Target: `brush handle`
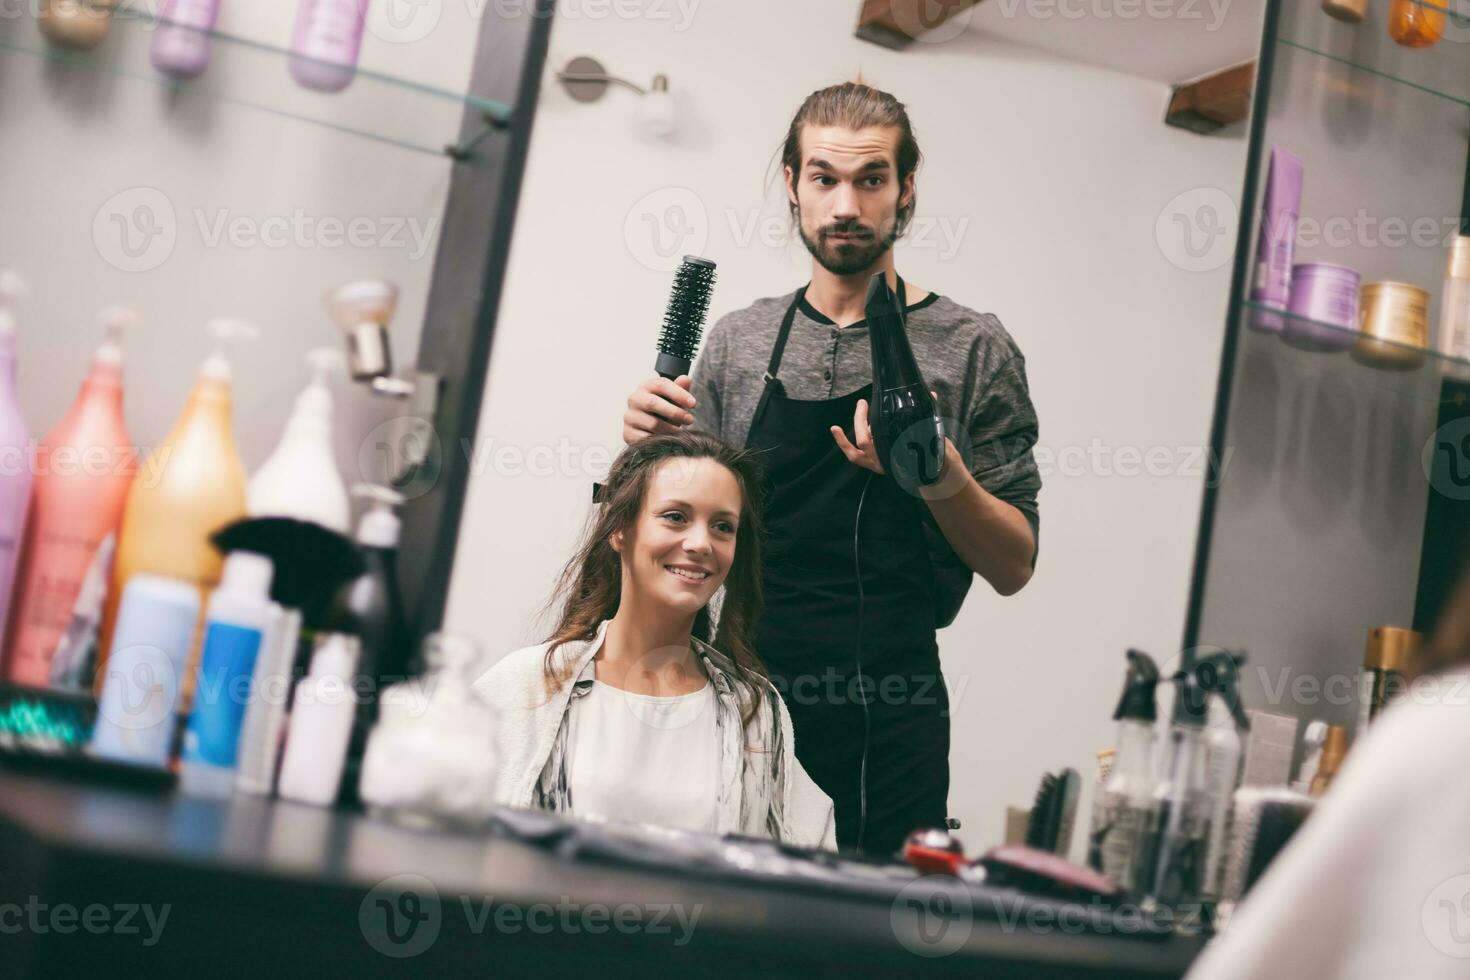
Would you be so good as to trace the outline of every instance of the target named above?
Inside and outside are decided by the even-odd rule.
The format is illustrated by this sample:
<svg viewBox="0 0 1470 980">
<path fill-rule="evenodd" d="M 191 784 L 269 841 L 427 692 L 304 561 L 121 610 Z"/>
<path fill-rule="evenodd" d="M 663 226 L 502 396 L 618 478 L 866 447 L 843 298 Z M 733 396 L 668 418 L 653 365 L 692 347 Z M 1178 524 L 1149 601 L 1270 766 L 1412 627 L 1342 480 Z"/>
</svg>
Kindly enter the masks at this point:
<svg viewBox="0 0 1470 980">
<path fill-rule="evenodd" d="M 672 381 L 681 376 L 688 374 L 691 366 L 691 361 L 665 352 L 659 352 L 656 360 L 655 371 L 662 377 Z"/>
</svg>

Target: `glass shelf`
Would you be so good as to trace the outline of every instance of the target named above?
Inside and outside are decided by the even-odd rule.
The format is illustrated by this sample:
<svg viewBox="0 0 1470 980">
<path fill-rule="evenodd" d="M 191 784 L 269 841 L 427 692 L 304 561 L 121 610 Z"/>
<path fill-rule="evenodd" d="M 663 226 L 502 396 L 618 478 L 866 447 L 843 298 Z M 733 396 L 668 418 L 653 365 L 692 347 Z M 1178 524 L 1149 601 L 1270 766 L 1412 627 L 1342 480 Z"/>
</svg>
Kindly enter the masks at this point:
<svg viewBox="0 0 1470 980">
<path fill-rule="evenodd" d="M 1398 373 L 1417 371 L 1427 366 L 1436 366 L 1446 376 L 1461 380 L 1470 379 L 1470 359 L 1451 356 L 1435 349 L 1376 338 L 1355 330 L 1311 319 L 1247 300 L 1242 302 L 1245 332 L 1268 338 L 1274 332 L 1284 345 L 1309 354 L 1340 355 L 1355 362 L 1364 369 Z M 1253 323 L 1281 324 L 1281 331 L 1258 329 Z M 1358 349 L 1360 344 L 1369 348 L 1370 361 L 1365 361 Z"/>
<path fill-rule="evenodd" d="M 205 31 L 173 24 L 141 10 L 117 9 L 106 39 L 93 50 L 74 50 L 54 46 L 43 37 L 32 16 L 0 20 L 0 50 L 65 66 L 62 70 L 92 72 L 152 84 L 179 100 L 204 100 L 248 108 L 417 152 L 464 159 L 492 131 L 510 126 L 511 110 L 506 104 L 359 67 L 345 90 L 333 93 L 315 91 L 298 84 L 291 75 L 292 60 L 299 60 L 286 48 L 215 30 Z M 157 71 L 149 60 L 154 31 L 165 28 L 208 37 L 210 52 L 208 67 L 197 78 L 181 80 Z M 464 111 L 480 111 L 485 128 L 471 140 L 458 144 Z"/>
<path fill-rule="evenodd" d="M 1387 30 L 1388 0 L 1370 4 L 1366 19 L 1360 24 L 1339 23 L 1321 11 L 1318 3 L 1304 3 L 1283 20 L 1277 46 L 1307 54 L 1464 106 L 1470 106 L 1470 0 L 1415 0 L 1416 5 L 1445 13 L 1445 35 L 1429 48 L 1410 48 L 1396 43 Z"/>
</svg>

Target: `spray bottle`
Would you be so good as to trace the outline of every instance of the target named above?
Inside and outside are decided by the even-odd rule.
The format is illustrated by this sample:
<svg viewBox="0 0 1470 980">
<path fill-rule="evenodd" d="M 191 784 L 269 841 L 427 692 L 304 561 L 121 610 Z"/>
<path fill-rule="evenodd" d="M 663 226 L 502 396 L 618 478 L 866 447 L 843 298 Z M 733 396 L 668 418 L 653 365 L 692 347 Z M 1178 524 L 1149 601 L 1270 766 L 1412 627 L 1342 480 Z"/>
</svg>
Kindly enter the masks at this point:
<svg viewBox="0 0 1470 980">
<path fill-rule="evenodd" d="M 200 367 L 184 410 L 171 431 L 143 464 L 129 492 L 119 542 L 100 649 L 108 656 L 120 598 L 131 575 L 141 572 L 192 582 L 200 589 L 202 611 L 208 592 L 219 582 L 223 559 L 208 539 L 211 533 L 246 514 L 246 473 L 238 455 L 231 428 L 232 372 L 226 350 L 233 343 L 256 338 L 257 328 L 240 320 L 216 319 L 206 325 L 215 347 Z M 197 629 L 181 684 L 180 710 L 186 715 L 191 705 L 200 638 Z M 106 673 L 99 664 L 98 678 Z"/>
<path fill-rule="evenodd" d="M 362 575 L 341 587 L 325 616 L 324 629 L 357 637 L 362 641 L 357 673 L 364 679 L 343 774 L 340 801 L 347 804 L 355 803 L 359 772 L 368 737 L 377 718 L 380 692 L 388 685 L 406 679 L 409 641 L 396 578 L 396 556 L 401 522 L 394 509 L 403 504 L 404 496 L 390 489 L 366 484 L 354 486 L 354 494 L 370 502 L 358 525 L 356 540 L 361 548 L 367 566 Z"/>
<path fill-rule="evenodd" d="M 1193 650 L 1185 650 L 1182 668 L 1170 679 L 1177 686 L 1171 725 L 1167 734 L 1163 768 L 1153 791 L 1135 869 L 1135 890 L 1148 906 L 1177 907 L 1200 901 L 1206 872 L 1211 820 L 1214 808 L 1207 773 L 1207 743 L 1205 729 L 1208 716 L 1208 701 L 1212 693 L 1227 694 L 1237 718 L 1244 718 L 1234 686 L 1240 655 L 1223 651 L 1197 661 Z"/>
<path fill-rule="evenodd" d="M 1150 795 L 1154 787 L 1155 722 L 1157 715 L 1156 694 L 1159 672 L 1153 659 L 1141 651 L 1130 649 L 1127 653 L 1128 669 L 1121 698 L 1113 717 L 1119 724 L 1116 752 L 1108 778 L 1098 791 L 1094 807 L 1089 864 L 1125 890 L 1134 882 L 1133 868 L 1138 850 L 1140 833 L 1149 811 Z"/>
<path fill-rule="evenodd" d="M 26 285 L 13 270 L 0 271 L 0 636 L 8 617 L 18 556 L 20 552 L 32 485 L 32 464 L 29 432 L 20 408 L 16 380 L 16 348 L 14 304 L 26 291 Z M 27 669 L 24 683 L 45 684 L 45 676 L 35 676 Z"/>
<path fill-rule="evenodd" d="M 348 529 L 350 516 L 349 498 L 336 464 L 332 438 L 333 404 L 327 375 L 344 364 L 342 352 L 332 348 L 315 348 L 306 355 L 312 379 L 297 397 L 280 442 L 249 484 L 249 508 L 252 516 L 284 516 L 315 522 L 345 535 Z"/>
<path fill-rule="evenodd" d="M 136 467 L 136 453 L 124 422 L 122 333 L 139 323 L 137 312 L 111 307 L 101 313 L 104 336 L 73 404 L 38 446 L 36 477 L 7 649 L 11 650 L 10 678 L 18 683 L 84 689 L 91 685 L 99 627 L 123 511 Z M 66 465 L 67 455 L 92 465 Z"/>
<path fill-rule="evenodd" d="M 1236 654 L 1220 653 L 1204 660 L 1200 669 L 1216 671 L 1216 677 L 1211 687 L 1217 694 L 1209 700 L 1207 711 L 1206 760 L 1206 780 L 1211 806 L 1211 814 L 1202 897 L 1206 902 L 1218 902 L 1221 895 L 1233 797 L 1239 781 L 1242 755 L 1242 733 L 1249 730 L 1249 718 L 1245 714 L 1239 698 L 1238 671 L 1246 656 L 1241 652 Z"/>
</svg>

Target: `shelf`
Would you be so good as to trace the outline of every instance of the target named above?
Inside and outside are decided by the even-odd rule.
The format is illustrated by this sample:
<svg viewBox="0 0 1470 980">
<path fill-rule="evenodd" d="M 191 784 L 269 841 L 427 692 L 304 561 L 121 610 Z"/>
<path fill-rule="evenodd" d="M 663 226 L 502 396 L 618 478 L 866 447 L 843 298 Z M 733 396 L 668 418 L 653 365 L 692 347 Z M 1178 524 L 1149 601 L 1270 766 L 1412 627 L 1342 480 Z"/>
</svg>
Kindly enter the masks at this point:
<svg viewBox="0 0 1470 980">
<path fill-rule="evenodd" d="M 1470 106 L 1470 0 L 1417 1 L 1417 5 L 1446 13 L 1445 36 L 1427 48 L 1410 48 L 1396 43 L 1387 32 L 1388 0 L 1370 4 L 1367 18 L 1361 24 L 1345 24 L 1332 19 L 1314 2 L 1291 12 L 1296 24 L 1283 23 L 1277 46 L 1303 53 L 1464 106 Z"/>
<path fill-rule="evenodd" d="M 511 108 L 502 103 L 359 67 L 345 90 L 333 93 L 315 91 L 299 85 L 291 75 L 291 63 L 324 64 L 297 58 L 286 48 L 218 31 L 202 31 L 168 22 L 140 10 L 118 9 L 104 43 L 92 50 L 81 51 L 56 47 L 46 40 L 31 16 L 0 20 L 0 50 L 64 65 L 64 70 L 93 72 L 156 85 L 177 100 L 202 100 L 259 110 L 285 118 L 417 152 L 463 159 L 492 131 L 510 126 Z M 195 79 L 179 80 L 155 70 L 149 57 L 154 33 L 161 29 L 179 30 L 208 39 L 210 48 L 209 66 Z M 481 112 L 485 129 L 464 144 L 457 143 L 465 111 Z"/>
<path fill-rule="evenodd" d="M 1254 328 L 1252 323 L 1279 321 L 1283 328 L 1276 336 L 1281 343 L 1298 351 L 1325 357 L 1340 356 L 1365 370 L 1399 374 L 1419 371 L 1437 365 L 1442 374 L 1458 379 L 1470 379 L 1470 359 L 1451 356 L 1435 349 L 1373 338 L 1359 331 L 1281 311 L 1255 302 L 1242 301 L 1245 332 L 1269 339 L 1273 332 Z M 1358 342 L 1370 341 L 1399 364 L 1363 363 L 1351 354 L 1352 349 Z"/>
</svg>

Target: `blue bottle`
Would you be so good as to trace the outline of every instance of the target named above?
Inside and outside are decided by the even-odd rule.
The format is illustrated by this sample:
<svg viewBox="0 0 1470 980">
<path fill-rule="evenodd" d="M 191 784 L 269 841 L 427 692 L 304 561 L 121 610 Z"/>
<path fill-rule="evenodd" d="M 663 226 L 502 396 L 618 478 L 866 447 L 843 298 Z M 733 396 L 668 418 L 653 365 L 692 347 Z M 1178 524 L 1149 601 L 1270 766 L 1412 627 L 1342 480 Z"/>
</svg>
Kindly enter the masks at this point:
<svg viewBox="0 0 1470 980">
<path fill-rule="evenodd" d="M 196 683 L 194 705 L 185 734 L 179 784 L 185 793 L 213 796 L 229 795 L 237 765 L 241 726 L 250 698 L 255 665 L 271 615 L 270 588 L 274 568 L 267 557 L 239 550 L 226 559 L 221 583 L 210 598 Z"/>
</svg>

